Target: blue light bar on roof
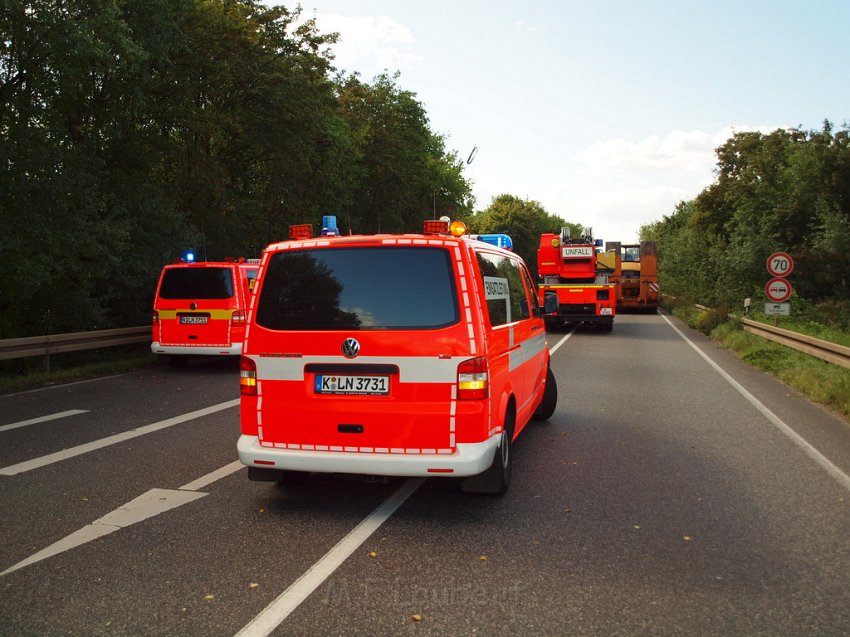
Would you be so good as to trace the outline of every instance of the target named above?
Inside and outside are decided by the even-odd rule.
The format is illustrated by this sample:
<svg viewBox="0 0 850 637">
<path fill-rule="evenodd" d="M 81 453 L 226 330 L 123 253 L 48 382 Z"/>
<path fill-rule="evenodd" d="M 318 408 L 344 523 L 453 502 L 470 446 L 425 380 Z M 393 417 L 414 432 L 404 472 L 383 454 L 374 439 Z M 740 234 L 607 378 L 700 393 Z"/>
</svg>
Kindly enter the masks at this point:
<svg viewBox="0 0 850 637">
<path fill-rule="evenodd" d="M 321 235 L 326 236 L 338 236 L 339 234 L 337 223 L 336 216 L 332 215 L 322 216 L 322 228 Z"/>
<path fill-rule="evenodd" d="M 478 240 L 483 241 L 491 245 L 509 250 L 512 250 L 512 240 L 510 236 L 506 234 L 483 234 L 476 237 Z"/>
<path fill-rule="evenodd" d="M 189 263 L 195 262 L 195 255 L 194 250 L 184 250 L 181 256 L 182 261 Z"/>
</svg>

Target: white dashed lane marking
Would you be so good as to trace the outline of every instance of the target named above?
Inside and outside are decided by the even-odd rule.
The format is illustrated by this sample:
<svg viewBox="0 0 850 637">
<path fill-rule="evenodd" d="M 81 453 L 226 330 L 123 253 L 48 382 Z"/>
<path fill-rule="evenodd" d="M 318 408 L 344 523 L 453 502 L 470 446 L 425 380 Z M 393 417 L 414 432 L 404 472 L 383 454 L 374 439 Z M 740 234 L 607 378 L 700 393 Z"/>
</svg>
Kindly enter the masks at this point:
<svg viewBox="0 0 850 637">
<path fill-rule="evenodd" d="M 90 410 L 73 409 L 49 415 L 0 426 L 0 432 L 11 430 L 31 425 L 38 424 L 71 416 L 86 413 Z"/>
</svg>

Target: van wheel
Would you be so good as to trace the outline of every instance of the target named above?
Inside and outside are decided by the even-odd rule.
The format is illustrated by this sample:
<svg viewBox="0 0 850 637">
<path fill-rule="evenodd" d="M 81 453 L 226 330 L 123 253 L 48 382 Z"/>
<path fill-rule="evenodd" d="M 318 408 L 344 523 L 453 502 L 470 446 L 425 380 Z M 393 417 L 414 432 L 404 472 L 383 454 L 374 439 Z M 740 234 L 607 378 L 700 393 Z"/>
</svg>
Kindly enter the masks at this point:
<svg viewBox="0 0 850 637">
<path fill-rule="evenodd" d="M 547 369 L 545 388 L 543 397 L 539 406 L 532 416 L 536 420 L 547 420 L 552 416 L 557 406 L 558 396 L 556 381 L 551 369 Z"/>
<path fill-rule="evenodd" d="M 499 446 L 496 452 L 491 466 L 481 474 L 464 479 L 461 483 L 461 491 L 468 493 L 481 493 L 497 495 L 503 495 L 507 490 L 511 481 L 512 467 L 511 455 L 512 447 L 511 440 L 514 422 L 514 417 L 511 413 L 509 421 L 506 417 L 505 427 L 501 435 Z"/>
</svg>

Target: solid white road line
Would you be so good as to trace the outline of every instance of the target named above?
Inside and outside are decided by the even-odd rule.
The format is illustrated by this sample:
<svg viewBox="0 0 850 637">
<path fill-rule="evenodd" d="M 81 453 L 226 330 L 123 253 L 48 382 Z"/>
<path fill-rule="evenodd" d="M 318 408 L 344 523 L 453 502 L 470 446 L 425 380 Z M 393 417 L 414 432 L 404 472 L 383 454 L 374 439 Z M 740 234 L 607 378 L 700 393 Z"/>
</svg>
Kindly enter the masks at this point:
<svg viewBox="0 0 850 637">
<path fill-rule="evenodd" d="M 175 490 L 154 488 L 84 527 L 25 559 L 2 572 L 1 576 L 94 540 L 131 525 L 203 497 L 209 494 L 195 491 L 231 474 L 244 466 L 237 460 Z"/>
<path fill-rule="evenodd" d="M 214 482 L 231 474 L 245 466 L 238 460 L 235 461 L 216 470 L 183 486 L 178 488 L 182 491 L 195 491 L 203 488 Z"/>
<path fill-rule="evenodd" d="M 424 478 L 408 479 L 399 489 L 380 505 L 366 518 L 327 553 L 314 564 L 257 616 L 237 633 L 237 637 L 264 637 L 268 635 L 316 589 L 396 511 L 417 489 L 424 482 Z"/>
<path fill-rule="evenodd" d="M 11 476 L 45 466 L 134 438 L 144 435 L 239 405 L 239 399 L 232 400 L 128 431 L 27 461 L 0 468 L 0 475 Z"/>
<path fill-rule="evenodd" d="M 577 326 L 574 326 L 572 330 L 565 335 L 552 347 L 550 349 L 550 355 L 555 353 L 577 330 Z"/>
<path fill-rule="evenodd" d="M 662 318 L 705 360 L 731 385 L 789 439 L 801 449 L 833 478 L 846 489 L 850 492 L 850 477 L 824 456 L 814 447 L 798 434 L 712 360 L 703 352 L 665 316 L 661 314 Z"/>
<path fill-rule="evenodd" d="M 66 417 L 84 413 L 88 413 L 89 410 L 73 409 L 57 413 L 14 423 L 0 426 L 0 432 L 6 431 L 30 425 L 37 424 Z"/>
</svg>

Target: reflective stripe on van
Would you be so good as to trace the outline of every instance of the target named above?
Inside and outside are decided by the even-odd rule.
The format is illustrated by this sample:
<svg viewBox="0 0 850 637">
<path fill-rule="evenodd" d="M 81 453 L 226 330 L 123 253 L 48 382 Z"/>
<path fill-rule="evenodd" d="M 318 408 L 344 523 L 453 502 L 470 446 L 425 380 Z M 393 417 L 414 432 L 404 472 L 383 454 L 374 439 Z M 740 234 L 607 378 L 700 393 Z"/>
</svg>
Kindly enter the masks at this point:
<svg viewBox="0 0 850 637">
<path fill-rule="evenodd" d="M 515 350 L 510 353 L 510 371 L 515 370 L 525 362 L 533 358 L 545 350 L 547 346 L 544 333 L 534 336 L 521 343 L 518 350 Z"/>
<path fill-rule="evenodd" d="M 459 362 L 469 357 L 465 355 L 447 359 L 439 359 L 435 357 L 378 357 L 358 356 L 356 363 L 339 356 L 305 356 L 297 358 L 291 358 L 251 355 L 257 366 L 257 407 L 258 441 L 261 447 L 281 449 L 357 453 L 447 455 L 456 453 L 457 371 Z M 398 370 L 397 383 L 415 386 L 424 384 L 434 386 L 434 391 L 449 391 L 442 415 L 436 416 L 440 432 L 434 442 L 442 438 L 442 444 L 429 447 L 383 447 L 348 444 L 304 444 L 280 440 L 280 432 L 270 440 L 264 435 L 263 406 L 266 387 L 273 383 L 286 382 L 303 383 L 307 381 L 306 370 L 310 365 L 332 365 L 342 370 L 348 365 L 371 365 L 396 366 Z"/>
<path fill-rule="evenodd" d="M 439 359 L 433 356 L 421 357 L 358 356 L 355 364 L 367 364 L 396 365 L 399 370 L 399 383 L 455 383 L 457 376 L 457 367 L 459 362 L 470 357 L 462 356 L 446 359 Z M 305 367 L 310 364 L 336 364 L 341 366 L 353 364 L 352 360 L 339 356 L 301 356 L 294 358 L 277 355 L 250 355 L 257 365 L 257 377 L 261 380 L 284 381 L 305 381 Z"/>
<path fill-rule="evenodd" d="M 233 314 L 238 309 L 192 309 L 187 307 L 172 310 L 170 309 L 161 309 L 157 310 L 158 315 L 160 320 L 177 319 L 178 313 L 185 314 L 192 314 L 209 315 L 210 319 L 215 320 L 230 320 Z"/>
<path fill-rule="evenodd" d="M 445 402 L 446 410 L 438 417 L 437 422 L 441 422 L 439 437 L 443 439 L 443 446 L 437 445 L 430 447 L 418 447 L 398 446 L 388 447 L 345 444 L 310 444 L 289 442 L 264 436 L 263 404 L 264 400 L 264 384 L 282 381 L 263 381 L 257 380 L 257 441 L 260 446 L 271 449 L 306 450 L 311 451 L 379 454 L 426 455 L 450 455 L 456 453 L 457 385 L 453 382 L 448 386 L 450 391 L 450 399 Z M 424 381 L 418 380 L 414 384 L 420 384 Z M 299 382 L 296 378 L 291 382 Z"/>
</svg>

